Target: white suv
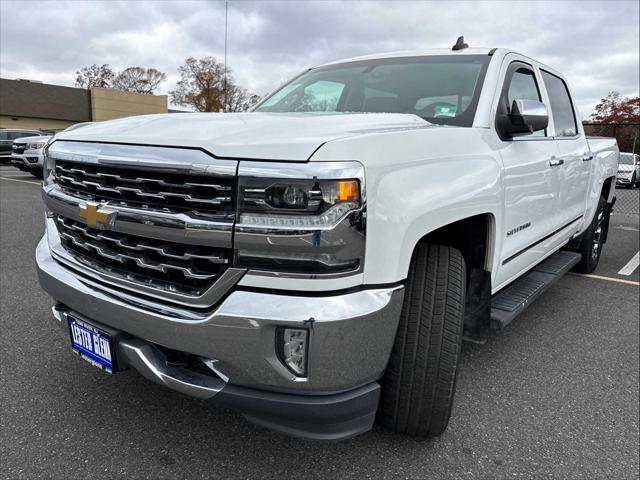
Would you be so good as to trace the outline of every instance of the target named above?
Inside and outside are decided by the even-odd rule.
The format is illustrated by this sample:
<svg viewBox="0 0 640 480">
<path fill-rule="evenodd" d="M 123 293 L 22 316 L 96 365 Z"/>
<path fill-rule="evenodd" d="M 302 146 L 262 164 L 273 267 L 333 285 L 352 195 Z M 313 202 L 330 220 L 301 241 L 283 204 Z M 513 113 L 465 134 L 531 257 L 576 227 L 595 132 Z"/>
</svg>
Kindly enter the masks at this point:
<svg viewBox="0 0 640 480">
<path fill-rule="evenodd" d="M 26 171 L 38 177 L 42 177 L 43 167 L 43 148 L 53 136 L 31 136 L 16 139 L 13 143 L 11 154 L 11 164 L 21 170 Z"/>
<path fill-rule="evenodd" d="M 16 139 L 28 136 L 41 135 L 48 135 L 45 133 L 37 130 L 19 129 L 0 129 L 0 163 L 5 163 L 6 161 L 10 161 L 13 141 Z"/>
<path fill-rule="evenodd" d="M 621 186 L 627 186 L 632 189 L 636 186 L 640 186 L 640 155 L 632 153 L 621 152 L 619 158 L 617 178 L 616 183 Z"/>
</svg>

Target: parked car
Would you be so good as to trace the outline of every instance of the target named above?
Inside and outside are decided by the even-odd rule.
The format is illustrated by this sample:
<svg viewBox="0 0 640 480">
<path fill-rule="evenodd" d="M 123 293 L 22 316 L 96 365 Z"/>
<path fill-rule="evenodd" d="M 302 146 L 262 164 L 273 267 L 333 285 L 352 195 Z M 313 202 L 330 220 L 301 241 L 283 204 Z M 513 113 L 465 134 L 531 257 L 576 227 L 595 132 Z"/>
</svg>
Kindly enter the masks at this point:
<svg viewBox="0 0 640 480">
<path fill-rule="evenodd" d="M 37 130 L 19 129 L 0 129 L 0 163 L 5 163 L 10 161 L 12 153 L 12 144 L 15 139 L 28 136 L 40 136 L 46 134 Z"/>
<path fill-rule="evenodd" d="M 32 136 L 15 139 L 12 146 L 11 164 L 20 170 L 28 172 L 37 177 L 42 178 L 43 172 L 43 148 L 53 136 Z"/>
<path fill-rule="evenodd" d="M 340 439 L 368 431 L 376 418 L 395 432 L 426 436 L 440 435 L 450 418 L 463 336 L 481 341 L 492 328 L 503 328 L 570 269 L 591 273 L 598 265 L 615 199 L 618 148 L 614 139 L 587 139 L 563 74 L 526 56 L 506 49 L 469 49 L 459 42 L 454 49 L 388 54 L 355 58 L 311 68 L 265 99 L 253 112 L 232 114 L 188 113 L 136 117 L 107 121 L 59 134 L 47 148 L 43 197 L 47 208 L 46 233 L 35 250 L 40 283 L 54 300 L 53 313 L 77 355 L 110 374 L 132 367 L 147 378 L 177 391 L 239 410 L 249 421 L 289 434 L 316 439 Z M 92 381 L 87 395 L 95 396 L 95 409 L 108 408 Z"/>
<path fill-rule="evenodd" d="M 619 159 L 617 177 L 617 185 L 622 186 L 626 186 L 633 189 L 636 186 L 640 186 L 640 155 L 632 153 L 622 152 L 621 151 Z"/>
<path fill-rule="evenodd" d="M 54 135 L 48 135 L 50 136 L 20 138 L 16 139 L 13 144 L 11 160 L 13 165 L 19 169 L 31 173 L 35 176 L 42 178 L 43 172 L 43 149 L 46 144 Z M 68 132 L 90 124 L 93 122 L 82 122 L 71 125 L 62 131 Z"/>
</svg>

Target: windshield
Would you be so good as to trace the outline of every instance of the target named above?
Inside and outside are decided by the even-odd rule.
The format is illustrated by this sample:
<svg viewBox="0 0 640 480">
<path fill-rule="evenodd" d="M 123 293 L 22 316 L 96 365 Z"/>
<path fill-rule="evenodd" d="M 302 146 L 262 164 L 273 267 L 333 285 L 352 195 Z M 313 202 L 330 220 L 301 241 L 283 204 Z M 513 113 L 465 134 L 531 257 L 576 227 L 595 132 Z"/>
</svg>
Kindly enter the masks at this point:
<svg viewBox="0 0 640 480">
<path fill-rule="evenodd" d="M 630 165 L 634 165 L 634 154 L 628 153 L 620 153 L 619 160 L 619 164 Z"/>
<path fill-rule="evenodd" d="M 285 85 L 258 105 L 254 111 L 261 112 L 363 112 L 415 114 L 433 123 L 466 126 L 472 126 L 482 83 L 491 56 L 485 55 L 446 55 L 367 60 L 332 65 L 309 70 Z"/>
</svg>

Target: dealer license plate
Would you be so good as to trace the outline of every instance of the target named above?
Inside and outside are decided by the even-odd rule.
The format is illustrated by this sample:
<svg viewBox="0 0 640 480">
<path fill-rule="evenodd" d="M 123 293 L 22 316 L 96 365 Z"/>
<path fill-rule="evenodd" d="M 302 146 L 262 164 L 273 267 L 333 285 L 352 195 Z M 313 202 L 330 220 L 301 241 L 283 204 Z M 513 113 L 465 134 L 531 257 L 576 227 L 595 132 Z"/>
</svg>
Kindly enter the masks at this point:
<svg viewBox="0 0 640 480">
<path fill-rule="evenodd" d="M 114 360 L 113 355 L 113 345 L 109 334 L 88 323 L 69 316 L 68 318 L 71 337 L 72 350 L 81 357 L 93 365 L 111 374 L 113 371 Z"/>
</svg>

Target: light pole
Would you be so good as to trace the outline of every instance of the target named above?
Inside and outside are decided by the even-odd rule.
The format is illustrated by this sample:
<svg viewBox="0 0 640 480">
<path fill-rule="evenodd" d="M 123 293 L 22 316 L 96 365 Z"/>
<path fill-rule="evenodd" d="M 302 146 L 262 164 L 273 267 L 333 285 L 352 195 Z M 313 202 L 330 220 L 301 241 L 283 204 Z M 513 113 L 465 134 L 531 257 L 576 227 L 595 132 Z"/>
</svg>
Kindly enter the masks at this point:
<svg viewBox="0 0 640 480">
<path fill-rule="evenodd" d="M 223 90 L 224 98 L 223 110 L 226 114 L 227 108 L 227 43 L 228 9 L 228 0 L 225 0 L 225 28 L 224 51 L 224 71 Z"/>
</svg>

